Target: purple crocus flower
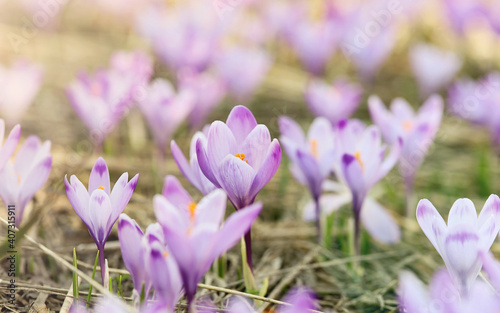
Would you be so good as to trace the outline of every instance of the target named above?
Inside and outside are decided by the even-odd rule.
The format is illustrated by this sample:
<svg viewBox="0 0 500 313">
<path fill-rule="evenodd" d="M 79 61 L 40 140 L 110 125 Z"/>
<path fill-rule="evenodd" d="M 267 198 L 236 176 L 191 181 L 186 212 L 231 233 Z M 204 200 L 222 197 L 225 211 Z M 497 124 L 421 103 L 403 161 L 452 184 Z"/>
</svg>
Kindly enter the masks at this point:
<svg viewBox="0 0 500 313">
<path fill-rule="evenodd" d="M 356 251 L 359 252 L 360 213 L 369 190 L 380 180 L 388 174 L 399 158 L 402 144 L 401 138 L 392 147 L 390 154 L 386 155 L 386 146 L 382 145 L 380 129 L 375 126 L 370 126 L 366 128 L 355 121 L 350 121 L 344 120 L 338 123 L 337 130 L 338 133 L 336 149 L 338 149 L 337 155 L 340 160 L 336 173 L 341 173 L 342 177 L 350 188 L 352 195 L 352 200 L 355 224 L 355 241 Z"/>
<path fill-rule="evenodd" d="M 169 141 L 179 126 L 186 118 L 194 107 L 195 96 L 192 91 L 185 89 L 180 90 L 177 95 L 169 81 L 159 78 L 152 82 L 146 91 L 145 97 L 138 102 L 138 106 L 148 122 L 152 133 L 156 141 L 158 149 L 164 155 L 167 142 Z"/>
<path fill-rule="evenodd" d="M 467 24 L 475 18 L 483 16 L 487 14 L 486 8 L 482 2 L 477 0 L 463 0 L 459 1 L 447 0 L 442 1 L 444 10 L 449 20 L 451 26 L 454 31 L 460 35 L 464 35 L 466 31 Z"/>
<path fill-rule="evenodd" d="M 105 268 L 104 246 L 114 224 L 127 205 L 135 189 L 138 179 L 138 173 L 128 182 L 128 173 L 122 174 L 111 191 L 109 171 L 105 161 L 100 157 L 96 162 L 90 175 L 88 189 L 88 191 L 76 176 L 72 175 L 69 182 L 66 174 L 65 179 L 66 192 L 72 207 L 88 228 L 90 234 L 98 248 L 101 268 L 102 280 L 104 284 Z"/>
<path fill-rule="evenodd" d="M 253 204 L 258 193 L 270 180 L 278 169 L 281 159 L 281 147 L 276 139 L 272 140 L 268 128 L 264 125 L 258 124 L 250 110 L 243 106 L 237 106 L 232 109 L 226 122 L 218 121 L 213 122 L 210 127 L 206 144 L 199 138 L 196 145 L 197 156 L 200 168 L 203 173 L 216 187 L 224 189 L 233 205 L 238 210 Z M 248 264 L 252 270 L 251 237 L 250 230 L 245 236 Z"/>
<path fill-rule="evenodd" d="M 233 48 L 224 50 L 219 58 L 216 60 L 214 65 L 218 74 L 226 84 L 228 91 L 241 101 L 247 100 L 253 93 L 264 78 L 272 64 L 270 56 L 263 50 L 256 48 L 249 48 L 235 47 Z"/>
<path fill-rule="evenodd" d="M 182 90 L 187 89 L 192 90 L 195 96 L 194 107 L 189 116 L 189 124 L 191 129 L 199 129 L 205 122 L 208 116 L 213 110 L 218 105 L 221 103 L 227 91 L 223 81 L 219 77 L 208 72 L 198 73 L 191 70 L 187 70 L 179 73 L 179 89 Z"/>
<path fill-rule="evenodd" d="M 500 97 L 500 73 L 494 72 L 484 77 L 476 82 L 468 79 L 464 79 L 459 81 L 450 87 L 448 91 L 449 97 L 448 96 L 449 109 L 453 114 L 474 124 L 482 126 L 486 128 L 491 132 L 492 144 L 497 148 L 500 144 L 500 110 L 498 104 L 498 100 Z"/>
<path fill-rule="evenodd" d="M 222 190 L 217 189 L 202 199 L 198 204 L 194 202 L 187 192 L 174 176 L 167 176 L 162 196 L 157 194 L 154 199 L 155 214 L 158 221 L 163 228 L 166 242 L 179 267 L 180 272 L 188 302 L 188 311 L 193 303 L 198 284 L 215 259 L 233 246 L 250 228 L 252 224 L 259 214 L 263 207 L 259 202 L 232 214 L 220 229 L 220 226 L 225 212 L 227 197 Z"/>
<path fill-rule="evenodd" d="M 453 204 L 448 217 L 448 226 L 444 221 L 436 209 L 429 200 L 425 199 L 420 201 L 417 208 L 417 221 L 425 234 L 434 246 L 443 259 L 450 274 L 459 288 L 460 292 L 464 295 L 468 293 L 471 285 L 477 276 L 481 268 L 481 261 L 478 255 L 478 250 L 488 251 L 499 232 L 500 228 L 500 199 L 495 195 L 491 195 L 486 202 L 478 218 L 474 205 L 470 199 L 459 199 Z"/>
<path fill-rule="evenodd" d="M 450 83 L 461 67 L 462 61 L 455 52 L 443 50 L 434 46 L 421 43 L 412 47 L 410 51 L 410 63 L 420 89 L 420 93 L 424 98 Z"/>
<path fill-rule="evenodd" d="M 283 301 L 292 305 L 288 306 L 282 305 L 278 310 L 279 313 L 298 313 L 307 312 L 318 309 L 318 304 L 315 295 L 313 291 L 307 288 L 302 287 L 298 287 L 287 293 Z"/>
<path fill-rule="evenodd" d="M 356 84 L 350 84 L 341 79 L 337 80 L 332 84 L 328 84 L 321 80 L 317 79 L 313 79 L 309 83 L 305 91 L 305 99 L 310 111 L 316 116 L 321 116 L 326 118 L 334 125 L 341 120 L 348 118 L 352 115 L 359 105 L 361 100 L 362 92 L 361 88 Z"/>
<path fill-rule="evenodd" d="M 190 160 L 188 161 L 180 149 L 176 142 L 172 140 L 171 147 L 172 155 L 177 165 L 182 173 L 191 184 L 200 191 L 203 195 L 207 195 L 211 192 L 217 188 L 210 180 L 208 180 L 202 172 L 199 165 L 196 152 L 196 146 L 198 139 L 206 146 L 207 139 L 206 134 L 201 132 L 197 132 L 193 137 L 191 141 L 190 150 Z"/>
<path fill-rule="evenodd" d="M 317 240 L 321 241 L 320 204 L 319 200 L 322 193 L 322 186 L 324 181 L 333 172 L 333 163 L 335 158 L 334 149 L 334 138 L 333 129 L 329 121 L 325 118 L 319 117 L 314 120 L 309 129 L 307 139 L 299 125 L 290 118 L 283 116 L 279 118 L 278 122 L 281 133 L 280 141 L 292 163 L 289 168 L 297 181 L 306 186 L 308 186 L 316 205 L 316 214 Z"/>
<path fill-rule="evenodd" d="M 18 59 L 12 64 L 10 68 L 3 68 L 0 64 L 0 84 L 2 87 L 2 92 L 0 96 L 0 114 L 5 120 L 8 125 L 12 125 L 19 122 L 28 108 L 32 103 L 39 91 L 42 83 L 43 75 L 43 71 L 40 66 L 23 59 Z"/>
<path fill-rule="evenodd" d="M 387 110 L 381 100 L 375 96 L 370 97 L 368 101 L 370 113 L 373 121 L 380 128 L 383 137 L 386 142 L 390 144 L 397 144 L 398 138 L 402 138 L 403 144 L 399 164 L 400 168 L 400 172 L 405 180 L 407 193 L 407 212 L 409 209 L 409 202 L 413 189 L 413 184 L 416 172 L 423 161 L 426 154 L 432 143 L 441 123 L 443 108 L 443 102 L 441 96 L 433 95 L 421 107 L 416 113 L 407 101 L 398 97 L 392 101 L 390 111 Z"/>
<path fill-rule="evenodd" d="M 52 155 L 50 154 L 51 142 L 49 141 L 42 142 L 37 136 L 29 136 L 21 146 L 12 160 L 6 164 L 0 172 L 0 178 L 3 182 L 0 186 L 0 196 L 7 207 L 14 204 L 16 213 L 15 218 L 15 224 L 18 228 L 22 221 L 25 209 L 28 204 L 33 198 L 36 192 L 41 189 L 48 179 L 52 166 Z M 15 139 L 17 130 L 14 129 L 11 133 L 13 138 L 9 137 L 4 145 L 1 153 L 3 154 L 4 148 L 11 149 L 15 148 L 14 143 L 18 143 Z"/>
</svg>

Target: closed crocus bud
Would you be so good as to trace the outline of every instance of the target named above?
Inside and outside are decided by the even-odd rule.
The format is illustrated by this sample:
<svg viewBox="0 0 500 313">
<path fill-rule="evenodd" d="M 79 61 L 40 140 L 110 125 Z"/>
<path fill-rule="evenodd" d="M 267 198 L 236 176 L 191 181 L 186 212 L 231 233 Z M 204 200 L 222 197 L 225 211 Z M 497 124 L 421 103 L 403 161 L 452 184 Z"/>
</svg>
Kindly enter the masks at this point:
<svg viewBox="0 0 500 313">
<path fill-rule="evenodd" d="M 468 199 L 459 199 L 453 204 L 448 217 L 447 225 L 436 209 L 428 199 L 421 200 L 417 207 L 417 220 L 422 230 L 434 246 L 443 259 L 447 268 L 462 294 L 466 295 L 481 269 L 482 262 L 478 255 L 478 251 L 488 251 L 500 231 L 500 199 L 495 195 L 490 195 L 478 217 L 474 204 Z"/>
<path fill-rule="evenodd" d="M 69 181 L 65 175 L 65 185 L 68 198 L 74 210 L 86 225 L 92 238 L 95 242 L 99 251 L 99 255 L 101 267 L 101 272 L 103 283 L 105 275 L 105 267 L 104 246 L 111 231 L 114 224 L 124 210 L 130 199 L 136 187 L 138 179 L 138 173 L 129 182 L 127 173 L 122 174 L 111 191 L 109 171 L 106 162 L 100 157 L 96 162 L 90 175 L 88 189 L 88 191 L 76 176 L 72 175 Z"/>
<path fill-rule="evenodd" d="M 0 195 L 6 206 L 15 205 L 15 224 L 18 228 L 22 221 L 25 209 L 36 193 L 41 189 L 48 179 L 52 166 L 52 156 L 50 152 L 51 142 L 49 141 L 42 142 L 37 136 L 29 136 L 21 146 L 13 159 L 6 164 L 0 172 L 0 178 L 4 183 L 0 184 Z M 10 148 L 7 146 L 13 144 L 12 138 L 10 142 L 6 142 L 3 148 Z"/>
</svg>

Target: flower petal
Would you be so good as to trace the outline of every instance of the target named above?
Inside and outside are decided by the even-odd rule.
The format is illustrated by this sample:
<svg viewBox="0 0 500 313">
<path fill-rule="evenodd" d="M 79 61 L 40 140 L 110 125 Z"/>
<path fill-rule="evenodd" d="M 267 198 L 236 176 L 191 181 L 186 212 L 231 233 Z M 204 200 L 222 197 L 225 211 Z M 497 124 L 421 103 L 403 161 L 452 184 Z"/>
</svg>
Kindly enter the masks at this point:
<svg viewBox="0 0 500 313">
<path fill-rule="evenodd" d="M 19 203 L 21 212 L 27 204 L 33 197 L 37 191 L 43 187 L 49 177 L 52 166 L 52 156 L 48 156 L 43 160 L 35 165 L 27 175 L 23 182 L 19 192 Z M 22 215 L 18 217 L 20 221 L 22 219 Z"/>
<path fill-rule="evenodd" d="M 366 184 L 361 166 L 357 161 L 355 157 L 349 154 L 344 154 L 342 158 L 342 162 L 341 167 L 342 173 L 349 187 L 353 193 L 357 194 L 358 197 L 364 197 L 366 194 L 369 187 Z"/>
<path fill-rule="evenodd" d="M 231 111 L 226 122 L 227 125 L 234 135 L 236 142 L 243 142 L 248 135 L 257 125 L 256 119 L 248 108 L 241 106 L 235 106 Z"/>
<path fill-rule="evenodd" d="M 213 183 L 216 187 L 220 188 L 220 185 L 211 167 L 210 162 L 208 158 L 207 153 L 204 142 L 205 141 L 201 138 L 200 137 L 196 143 L 196 154 L 199 166 L 201 171 L 208 180 Z"/>
<path fill-rule="evenodd" d="M 142 241 L 144 234 L 136 222 L 125 214 L 121 214 L 118 221 L 118 235 L 122 257 L 126 268 L 131 274 L 135 289 L 140 293 L 142 288 L 142 284 L 146 282 L 147 277 L 144 270 L 144 255 L 145 251 L 141 251 Z"/>
<path fill-rule="evenodd" d="M 325 194 L 320 197 L 321 214 L 325 215 L 329 215 L 343 206 L 351 202 L 352 200 L 352 194 L 349 192 L 345 192 L 338 194 Z M 314 221 L 316 218 L 315 204 L 312 200 L 304 207 L 303 214 L 303 219 L 307 221 Z"/>
<path fill-rule="evenodd" d="M 469 199 L 464 198 L 456 200 L 449 212 L 448 221 L 448 227 L 452 227 L 460 225 L 465 224 L 471 225 L 472 227 L 476 227 L 477 213 L 473 202 Z"/>
<path fill-rule="evenodd" d="M 222 162 L 219 169 L 220 182 L 221 186 L 226 192 L 229 198 L 238 210 L 245 206 L 253 200 L 251 198 L 250 189 L 253 184 L 256 173 L 252 167 L 244 161 L 232 155 L 228 155 Z"/>
<path fill-rule="evenodd" d="M 479 215 L 477 222 L 477 226 L 479 230 L 481 243 L 481 248 L 485 249 L 489 249 L 493 243 L 498 234 L 500 230 L 500 198 L 496 195 L 490 195 L 485 204 Z"/>
<path fill-rule="evenodd" d="M 104 187 L 104 191 L 110 196 L 110 180 L 109 171 L 107 165 L 105 161 L 102 157 L 99 157 L 94 166 L 91 172 L 89 180 L 89 186 L 88 190 L 90 194 L 91 193 L 100 187 Z"/>
<path fill-rule="evenodd" d="M 280 116 L 278 119 L 278 125 L 282 136 L 290 139 L 294 141 L 297 145 L 302 146 L 306 145 L 306 138 L 302 129 L 294 120 L 286 116 Z"/>
<path fill-rule="evenodd" d="M 281 159 L 281 147 L 278 141 L 274 139 L 269 147 L 265 160 L 263 162 L 261 167 L 259 168 L 251 185 L 249 193 L 252 198 L 255 198 L 258 193 L 271 179 L 275 174 L 280 165 Z"/>
<path fill-rule="evenodd" d="M 306 179 L 309 188 L 314 198 L 318 198 L 321 194 L 322 190 L 321 188 L 324 178 L 321 172 L 319 165 L 316 160 L 311 154 L 305 153 L 298 149 L 297 154 L 297 163 L 302 173 Z"/>
<path fill-rule="evenodd" d="M 122 213 L 129 202 L 134 192 L 137 185 L 139 175 L 137 173 L 128 183 L 128 173 L 123 173 L 115 184 L 111 193 L 110 198 L 112 205 L 113 209 L 113 213 L 111 219 L 114 223 L 121 213 Z"/>
<path fill-rule="evenodd" d="M 215 225 L 217 230 L 218 229 L 224 217 L 227 201 L 227 197 L 225 192 L 220 189 L 216 189 L 201 200 L 197 206 L 196 212 L 198 213 L 196 217 L 197 223 L 206 223 Z"/>
<path fill-rule="evenodd" d="M 167 200 L 176 207 L 180 210 L 187 210 L 193 202 L 192 198 L 189 194 L 183 187 L 179 181 L 176 177 L 172 175 L 168 175 L 165 179 L 164 186 L 162 193 L 166 200 Z"/>
<path fill-rule="evenodd" d="M 444 251 L 441 251 L 438 241 L 446 235 L 447 228 L 445 223 L 443 219 L 436 209 L 429 200 L 425 199 L 421 199 L 418 204 L 416 212 L 417 220 L 421 228 L 424 233 L 434 246 L 438 252 L 442 255 Z"/>
<path fill-rule="evenodd" d="M 9 134 L 9 135 L 3 144 L 0 149 L 0 169 L 3 168 L 13 154 L 18 144 L 20 138 L 21 130 L 21 126 L 17 125 L 13 127 L 13 128 Z M 2 139 L 3 141 L 3 137 L 2 135 Z"/>
<path fill-rule="evenodd" d="M 67 179 L 67 174 L 64 179 L 65 181 L 65 185 L 67 196 L 72 206 L 77 214 L 82 220 L 89 229 L 90 227 L 90 221 L 88 213 L 88 209 L 89 201 L 90 197 L 84 185 L 80 182 L 76 176 L 72 175 L 70 178 L 71 184 Z"/>
<path fill-rule="evenodd" d="M 399 276 L 399 285 L 397 293 L 398 300 L 401 312 L 416 313 L 426 312 L 430 300 L 429 295 L 424 284 L 417 278 L 415 274 L 405 270 Z"/>
<path fill-rule="evenodd" d="M 153 205 L 156 219 L 164 229 L 166 228 L 172 231 L 180 233 L 187 233 L 189 226 L 189 218 L 187 208 L 183 210 L 176 207 L 171 203 L 162 195 L 156 195 L 153 199 Z"/>
<path fill-rule="evenodd" d="M 206 148 L 209 163 L 212 169 L 216 169 L 227 155 L 235 155 L 243 151 L 237 151 L 237 142 L 243 142 L 244 138 L 240 141 L 236 141 L 235 137 L 227 125 L 220 121 L 214 121 L 210 127 L 208 136 L 208 140 Z"/>
<path fill-rule="evenodd" d="M 95 189 L 92 193 L 90 197 L 89 210 L 89 217 L 91 222 L 92 228 L 88 230 L 93 233 L 97 245 L 103 245 L 107 239 L 112 228 L 113 224 L 110 219 L 112 212 L 112 208 L 110 199 L 107 193 L 100 189 Z"/>
<path fill-rule="evenodd" d="M 179 169 L 186 179 L 194 186 L 198 189 L 200 189 L 198 185 L 198 183 L 194 175 L 193 170 L 188 161 L 184 155 L 179 147 L 174 140 L 172 140 L 170 146 L 172 155 Z"/>
<path fill-rule="evenodd" d="M 250 133 L 242 144 L 240 150 L 244 152 L 249 164 L 255 169 L 258 170 L 262 165 L 268 153 L 271 142 L 271 137 L 268 128 L 264 125 L 257 125 Z"/>
<path fill-rule="evenodd" d="M 391 244 L 399 242 L 401 239 L 401 233 L 398 225 L 392 216 L 388 213 L 384 207 L 383 207 L 371 197 L 367 197 L 361 211 L 361 220 L 364 226 L 371 236 L 382 243 Z"/>
</svg>

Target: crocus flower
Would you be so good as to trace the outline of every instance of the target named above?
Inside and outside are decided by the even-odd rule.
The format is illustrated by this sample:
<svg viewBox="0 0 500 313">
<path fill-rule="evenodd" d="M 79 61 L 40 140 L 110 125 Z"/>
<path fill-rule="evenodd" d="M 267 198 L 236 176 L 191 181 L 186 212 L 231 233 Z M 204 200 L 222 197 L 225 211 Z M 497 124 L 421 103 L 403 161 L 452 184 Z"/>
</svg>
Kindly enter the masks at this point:
<svg viewBox="0 0 500 313">
<path fill-rule="evenodd" d="M 195 97 L 192 91 L 184 89 L 179 91 L 177 95 L 169 81 L 159 78 L 153 81 L 146 91 L 145 97 L 138 102 L 138 106 L 148 122 L 149 126 L 157 144 L 158 149 L 160 153 L 164 153 L 167 143 L 179 126 L 186 118 L 193 108 Z"/>
<path fill-rule="evenodd" d="M 17 125 L 12 128 L 9 134 L 5 140 L 5 123 L 3 119 L 0 119 L 0 170 L 2 170 L 9 160 L 15 151 L 17 147 L 18 143 L 20 139 L 21 129 L 20 125 Z"/>
<path fill-rule="evenodd" d="M 481 261 L 478 255 L 478 250 L 488 251 L 499 232 L 500 228 L 500 199 L 495 195 L 491 195 L 486 202 L 478 218 L 473 202 L 468 199 L 459 199 L 453 204 L 448 217 L 448 226 L 430 201 L 426 199 L 420 201 L 417 208 L 417 221 L 425 234 L 434 246 L 443 259 L 450 274 L 453 278 L 461 293 L 465 295 L 469 292 L 470 286 L 477 276 L 481 268 Z"/>
<path fill-rule="evenodd" d="M 415 112 L 408 102 L 400 98 L 392 100 L 390 111 L 387 110 L 381 100 L 375 96 L 370 97 L 368 101 L 370 113 L 373 121 L 380 128 L 383 137 L 386 142 L 390 144 L 397 144 L 398 138 L 402 138 L 403 144 L 399 163 L 400 167 L 400 172 L 405 180 L 408 198 L 412 194 L 415 175 L 433 141 L 441 122 L 443 110 L 443 102 L 441 96 L 433 95 L 421 107 L 418 112 Z M 407 203 L 407 208 L 409 207 L 409 203 Z"/>
<path fill-rule="evenodd" d="M 262 205 L 257 203 L 232 214 L 225 222 L 221 229 L 220 226 L 225 212 L 227 197 L 222 190 L 217 189 L 202 199 L 198 204 L 194 202 L 187 192 L 174 176 L 168 176 L 164 188 L 163 195 L 155 195 L 154 202 L 155 214 L 158 221 L 163 228 L 165 239 L 170 251 L 178 264 L 188 303 L 188 311 L 193 302 L 198 284 L 215 259 L 229 249 L 248 231 L 262 209 Z"/>
<path fill-rule="evenodd" d="M 172 155 L 177 165 L 182 173 L 191 184 L 200 191 L 203 195 L 207 195 L 211 192 L 217 188 L 210 180 L 208 180 L 202 172 L 199 165 L 196 152 L 196 145 L 199 138 L 203 143 L 207 143 L 206 134 L 201 132 L 196 132 L 191 141 L 190 150 L 190 160 L 188 161 L 174 140 L 171 141 L 171 147 Z"/>
<path fill-rule="evenodd" d="M 105 268 L 104 246 L 114 224 L 127 205 L 135 189 L 138 179 L 138 173 L 128 182 L 128 173 L 123 173 L 115 184 L 112 191 L 110 185 L 110 179 L 108 167 L 104 159 L 100 157 L 96 162 L 90 175 L 88 189 L 88 191 L 76 176 L 72 175 L 69 182 L 66 174 L 65 181 L 66 193 L 71 204 L 76 213 L 80 217 L 87 227 L 91 236 L 96 244 L 99 251 L 99 256 L 101 269 L 102 280 L 104 284 Z"/>
<path fill-rule="evenodd" d="M 41 189 L 47 180 L 49 176 L 52 166 L 52 156 L 50 153 L 51 141 L 41 142 L 37 136 L 29 136 L 17 152 L 13 160 L 7 163 L 0 172 L 0 178 L 3 182 L 0 186 L 0 196 L 6 205 L 15 205 L 16 212 L 15 219 L 15 224 L 18 228 L 22 221 L 25 208 L 32 199 L 37 191 Z M 10 135 L 8 139 L 12 142 L 6 142 L 3 148 L 11 149 L 6 145 L 12 145 L 15 141 Z M 13 131 L 15 136 L 15 129 Z"/>
<path fill-rule="evenodd" d="M 230 93 L 240 100 L 246 100 L 254 92 L 266 75 L 271 65 L 271 59 L 267 52 L 263 50 L 255 48 L 247 48 L 236 47 L 224 50 L 220 56 L 215 62 L 216 71 L 225 83 Z"/>
<path fill-rule="evenodd" d="M 180 72 L 179 77 L 179 89 L 183 90 L 188 89 L 193 91 L 195 98 L 193 109 L 189 115 L 189 124 L 191 129 L 199 129 L 205 122 L 208 116 L 213 110 L 218 105 L 221 103 L 227 91 L 224 83 L 221 78 L 208 72 L 198 73 L 188 70 Z"/>
<path fill-rule="evenodd" d="M 318 79 L 312 79 L 309 83 L 305 91 L 305 99 L 310 111 L 316 116 L 321 116 L 327 118 L 333 126 L 340 120 L 348 118 L 352 115 L 359 105 L 361 100 L 362 92 L 361 88 L 356 84 L 350 84 L 342 80 L 337 80 L 332 84 L 328 84 Z"/>
<path fill-rule="evenodd" d="M 471 291 L 466 297 L 460 295 L 459 291 L 453 279 L 446 270 L 440 270 L 433 276 L 428 290 L 422 282 L 412 273 L 406 271 L 400 274 L 398 293 L 398 299 L 400 306 L 400 312 L 421 313 L 437 313 L 441 312 L 446 313 L 461 313 L 480 312 L 493 313 L 497 311 L 500 304 L 498 296 L 485 284 L 479 281 L 475 282 Z"/>
<path fill-rule="evenodd" d="M 500 110 L 498 106 L 498 100 L 500 96 L 500 74 L 495 72 L 488 75 L 476 82 L 468 79 L 462 79 L 450 87 L 448 91 L 448 96 L 449 109 L 453 114 L 474 124 L 482 126 L 486 128 L 490 131 L 493 145 L 496 146 L 500 145 Z"/>
<path fill-rule="evenodd" d="M 239 210 L 254 203 L 256 197 L 259 191 L 267 184 L 277 171 L 281 160 L 281 147 L 275 138 L 272 142 L 268 128 L 264 125 L 257 123 L 252 113 L 245 106 L 236 106 L 230 113 L 226 122 L 216 121 L 211 124 L 206 144 L 200 137 L 196 145 L 197 156 L 200 168 L 203 173 L 216 187 L 224 189 L 235 208 Z M 251 246 L 251 235 L 249 231 L 245 236 L 248 264 L 252 269 Z"/>
<path fill-rule="evenodd" d="M 420 43 L 412 47 L 410 51 L 410 63 L 420 89 L 422 96 L 426 97 L 432 93 L 439 91 L 440 88 L 447 85 L 454 77 L 460 69 L 463 61 L 453 52 L 444 50 L 434 46 Z"/>
<path fill-rule="evenodd" d="M 42 83 L 43 75 L 43 71 L 40 66 L 32 63 L 26 60 L 19 59 L 12 64 L 10 68 L 5 68 L 0 65 L 0 84 L 2 87 L 2 91 L 0 95 L 0 114 L 5 120 L 8 125 L 12 125 L 19 122 L 28 108 L 32 103 L 39 91 Z"/>
<path fill-rule="evenodd" d="M 481 1 L 475 0 L 465 0 L 459 1 L 447 0 L 442 1 L 443 7 L 451 26 L 454 31 L 460 35 L 464 35 L 466 31 L 467 24 L 474 18 L 486 15 L 486 9 L 484 5 Z"/>
<path fill-rule="evenodd" d="M 320 205 L 319 200 L 322 193 L 322 187 L 324 180 L 333 172 L 333 163 L 335 158 L 334 149 L 334 138 L 333 129 L 329 121 L 325 118 L 320 117 L 316 118 L 310 127 L 307 138 L 299 125 L 289 117 L 281 116 L 278 121 L 281 134 L 280 141 L 292 163 L 290 169 L 295 178 L 303 185 L 308 186 L 316 205 L 316 212 L 317 240 L 321 241 L 320 216 Z"/>
<path fill-rule="evenodd" d="M 382 145 L 380 129 L 375 126 L 370 126 L 366 128 L 361 124 L 354 122 L 344 120 L 338 123 L 337 130 L 337 141 L 338 157 L 340 158 L 339 167 L 336 172 L 341 174 L 351 191 L 355 225 L 355 239 L 356 251 L 359 252 L 360 213 L 369 190 L 381 179 L 386 176 L 398 160 L 403 140 L 399 139 L 397 143 L 393 145 L 390 154 L 386 155 L 386 146 Z M 348 125 L 352 123 L 352 127 Z"/>
</svg>

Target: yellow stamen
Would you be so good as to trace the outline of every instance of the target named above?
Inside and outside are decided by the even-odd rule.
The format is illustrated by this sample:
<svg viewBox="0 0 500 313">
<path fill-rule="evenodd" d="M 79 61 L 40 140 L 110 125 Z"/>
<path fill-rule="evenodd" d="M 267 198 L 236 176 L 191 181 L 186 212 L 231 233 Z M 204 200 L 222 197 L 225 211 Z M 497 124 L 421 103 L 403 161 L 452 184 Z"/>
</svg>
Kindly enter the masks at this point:
<svg viewBox="0 0 500 313">
<path fill-rule="evenodd" d="M 90 87 L 90 93 L 95 96 L 101 96 L 102 92 L 102 87 L 97 83 L 92 83 Z"/>
<path fill-rule="evenodd" d="M 242 161 L 246 161 L 247 164 L 248 162 L 248 160 L 245 160 L 246 157 L 244 153 L 239 153 L 241 154 L 236 154 L 235 157 L 236 157 L 242 160 Z"/>
<path fill-rule="evenodd" d="M 97 188 L 104 191 L 106 189 L 102 186 L 101 186 Z"/>
<path fill-rule="evenodd" d="M 193 201 L 189 203 L 187 209 L 189 213 L 190 217 L 190 224 L 188 229 L 187 234 L 190 235 L 193 229 L 195 223 L 196 215 L 196 211 L 197 203 Z"/>
<path fill-rule="evenodd" d="M 318 159 L 319 155 L 318 154 L 318 144 L 317 140 L 314 140 L 314 139 L 310 141 L 310 151 L 314 158 Z"/>
<path fill-rule="evenodd" d="M 408 132 L 412 130 L 413 128 L 413 122 L 411 120 L 407 120 L 403 122 L 402 126 L 404 131 Z"/>
<path fill-rule="evenodd" d="M 169 253 L 168 252 L 164 252 L 163 255 L 164 259 L 166 259 L 169 255 Z"/>
<path fill-rule="evenodd" d="M 20 173 L 18 173 L 17 178 L 18 185 L 20 185 L 22 181 L 22 178 Z"/>
<path fill-rule="evenodd" d="M 354 156 L 358 162 L 361 167 L 362 171 L 364 171 L 364 164 L 361 158 L 361 154 L 360 152 L 356 152 L 354 155 Z"/>
</svg>

